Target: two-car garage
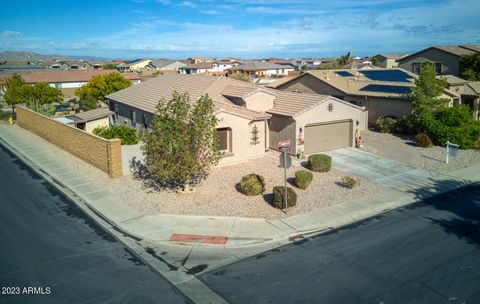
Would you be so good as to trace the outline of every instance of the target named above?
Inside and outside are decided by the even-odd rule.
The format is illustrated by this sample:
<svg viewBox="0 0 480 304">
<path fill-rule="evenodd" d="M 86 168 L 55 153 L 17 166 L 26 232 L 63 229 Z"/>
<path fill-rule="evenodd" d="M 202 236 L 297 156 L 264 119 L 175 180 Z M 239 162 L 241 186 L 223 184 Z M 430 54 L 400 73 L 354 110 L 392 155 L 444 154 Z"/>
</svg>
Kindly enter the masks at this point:
<svg viewBox="0 0 480 304">
<path fill-rule="evenodd" d="M 288 98 L 280 96 L 275 99 L 276 104 L 273 110 L 269 112 L 272 116 L 269 122 L 270 147 L 276 150 L 278 141 L 290 140 L 292 144 L 291 154 L 295 155 L 300 152 L 307 154 L 311 154 L 341 148 L 352 147 L 354 143 L 354 138 L 355 130 L 363 131 L 366 130 L 368 119 L 368 112 L 362 107 L 357 106 L 331 96 L 302 93 L 289 93 Z M 284 101 L 278 104 L 277 100 Z M 282 95 L 283 92 L 277 94 Z"/>
<path fill-rule="evenodd" d="M 304 144 L 304 150 L 305 154 L 309 154 L 341 148 L 349 147 L 352 146 L 353 140 L 352 138 L 353 134 L 353 123 L 352 119 L 347 121 L 340 121 L 306 125 L 305 127 Z"/>
</svg>

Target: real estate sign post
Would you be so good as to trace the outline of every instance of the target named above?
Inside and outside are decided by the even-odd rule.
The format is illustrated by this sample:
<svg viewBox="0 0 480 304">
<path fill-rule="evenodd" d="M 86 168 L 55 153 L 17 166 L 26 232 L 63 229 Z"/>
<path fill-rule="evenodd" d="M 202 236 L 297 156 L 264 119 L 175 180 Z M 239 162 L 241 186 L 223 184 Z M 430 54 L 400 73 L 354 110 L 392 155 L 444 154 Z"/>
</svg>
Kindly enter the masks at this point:
<svg viewBox="0 0 480 304">
<path fill-rule="evenodd" d="M 285 140 L 287 141 L 282 141 L 278 143 L 278 149 L 282 151 L 282 155 L 280 155 L 280 161 L 281 165 L 284 169 L 284 184 L 285 190 L 284 197 L 285 213 L 287 213 L 288 209 L 288 202 L 287 197 L 288 193 L 287 186 L 287 169 L 291 167 L 292 161 L 290 156 L 287 152 L 291 151 L 290 150 L 291 141 L 289 140 Z"/>
</svg>

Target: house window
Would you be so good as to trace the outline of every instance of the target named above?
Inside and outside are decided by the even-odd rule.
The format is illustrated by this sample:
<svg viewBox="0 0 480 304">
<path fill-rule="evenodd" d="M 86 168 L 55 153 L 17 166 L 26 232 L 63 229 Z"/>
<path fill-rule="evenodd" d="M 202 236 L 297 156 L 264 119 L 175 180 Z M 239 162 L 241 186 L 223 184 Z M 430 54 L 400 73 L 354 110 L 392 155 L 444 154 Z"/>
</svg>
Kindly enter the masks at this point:
<svg viewBox="0 0 480 304">
<path fill-rule="evenodd" d="M 232 143 L 231 145 L 232 135 L 231 137 L 232 130 L 229 128 L 220 128 L 222 129 L 217 129 L 217 131 L 219 138 L 219 150 L 223 152 L 232 152 Z"/>
<path fill-rule="evenodd" d="M 442 75 L 442 63 L 435 63 L 435 71 L 437 75 Z"/>
<path fill-rule="evenodd" d="M 136 112 L 134 111 L 130 111 L 130 117 L 131 123 L 131 127 L 136 127 Z"/>
<path fill-rule="evenodd" d="M 418 75 L 420 74 L 421 63 L 413 63 L 412 66 L 412 72 Z"/>
<path fill-rule="evenodd" d="M 62 84 L 60 83 L 55 83 L 54 86 L 55 84 L 55 88 L 60 89 L 62 88 Z"/>
</svg>

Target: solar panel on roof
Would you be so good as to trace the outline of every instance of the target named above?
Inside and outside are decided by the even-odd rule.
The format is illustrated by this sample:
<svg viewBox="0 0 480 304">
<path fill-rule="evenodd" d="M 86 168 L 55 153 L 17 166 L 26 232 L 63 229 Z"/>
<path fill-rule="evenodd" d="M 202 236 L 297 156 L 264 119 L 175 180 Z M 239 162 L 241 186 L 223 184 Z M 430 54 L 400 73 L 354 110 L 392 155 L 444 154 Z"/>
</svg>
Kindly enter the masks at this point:
<svg viewBox="0 0 480 304">
<path fill-rule="evenodd" d="M 375 92 L 387 93 L 400 94 L 406 94 L 410 91 L 410 87 L 406 86 L 400 86 L 386 85 L 374 84 L 370 84 L 360 89 L 360 91 Z"/>
<path fill-rule="evenodd" d="M 354 75 L 346 71 L 336 71 L 338 72 L 334 72 L 338 75 L 344 77 L 353 77 Z"/>
<path fill-rule="evenodd" d="M 372 80 L 383 81 L 409 82 L 408 78 L 412 78 L 411 76 L 404 72 L 400 70 L 367 70 L 365 71 L 360 71 L 364 76 Z"/>
</svg>

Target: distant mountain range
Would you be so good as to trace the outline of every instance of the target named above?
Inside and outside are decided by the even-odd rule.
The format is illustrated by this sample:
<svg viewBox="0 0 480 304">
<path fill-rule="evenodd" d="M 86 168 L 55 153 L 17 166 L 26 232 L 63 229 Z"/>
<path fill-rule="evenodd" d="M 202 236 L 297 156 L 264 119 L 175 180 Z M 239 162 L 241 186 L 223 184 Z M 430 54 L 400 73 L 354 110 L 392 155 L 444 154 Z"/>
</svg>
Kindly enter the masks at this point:
<svg viewBox="0 0 480 304">
<path fill-rule="evenodd" d="M 85 60 L 106 61 L 110 59 L 99 57 L 89 56 L 85 56 L 57 55 L 59 54 L 53 55 L 45 55 L 33 52 L 19 51 L 4 51 L 0 53 L 0 61 L 28 61 L 47 60 L 51 60 L 55 59 L 60 60 Z"/>
</svg>

